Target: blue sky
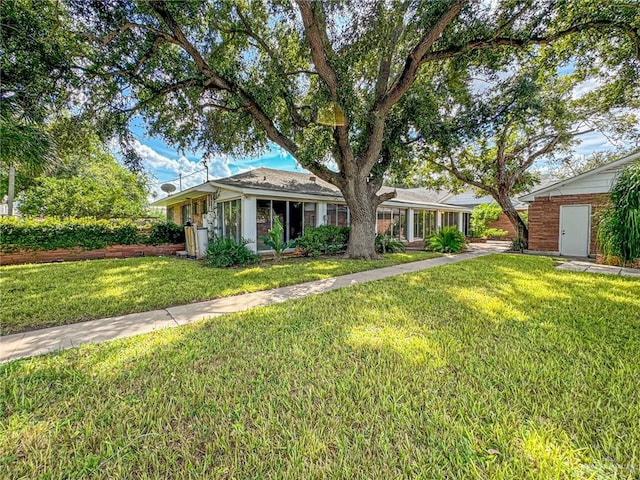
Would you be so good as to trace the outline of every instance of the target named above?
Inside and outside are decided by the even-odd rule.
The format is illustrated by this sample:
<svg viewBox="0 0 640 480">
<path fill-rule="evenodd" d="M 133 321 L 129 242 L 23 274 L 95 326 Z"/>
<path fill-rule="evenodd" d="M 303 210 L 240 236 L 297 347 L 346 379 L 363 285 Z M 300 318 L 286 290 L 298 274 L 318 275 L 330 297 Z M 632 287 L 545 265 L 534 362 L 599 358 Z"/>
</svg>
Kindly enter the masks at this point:
<svg viewBox="0 0 640 480">
<path fill-rule="evenodd" d="M 179 152 L 176 148 L 166 144 L 160 139 L 146 136 L 141 126 L 137 126 L 132 129 L 137 142 L 136 149 L 152 179 L 152 191 L 157 192 L 159 196 L 164 196 L 160 189 L 160 185 L 164 183 L 172 183 L 178 188 L 179 184 L 178 175 L 182 173 L 182 189 L 205 182 L 205 176 L 204 167 L 201 162 L 202 158 L 202 152 Z M 208 159 L 210 179 L 219 178 L 243 172 L 255 168 L 264 167 L 294 171 L 304 171 L 289 154 L 278 147 L 273 146 L 259 158 L 244 158 L 224 156 L 219 156 Z M 582 142 L 575 150 L 576 155 L 587 156 L 596 151 L 611 150 L 615 147 L 602 134 L 592 133 L 583 137 Z"/>
</svg>

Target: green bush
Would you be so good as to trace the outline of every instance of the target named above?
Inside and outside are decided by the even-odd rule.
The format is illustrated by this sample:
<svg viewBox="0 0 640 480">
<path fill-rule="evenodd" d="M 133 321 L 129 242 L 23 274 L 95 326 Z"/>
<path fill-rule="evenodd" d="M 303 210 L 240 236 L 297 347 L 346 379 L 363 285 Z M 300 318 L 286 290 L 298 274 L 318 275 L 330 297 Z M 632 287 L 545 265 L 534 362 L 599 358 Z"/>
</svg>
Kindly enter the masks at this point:
<svg viewBox="0 0 640 480">
<path fill-rule="evenodd" d="M 117 245 L 175 243 L 180 243 L 184 242 L 183 228 L 173 224 L 164 224 L 152 225 L 150 234 L 141 234 L 138 227 L 132 220 L 98 220 L 90 218 L 68 219 L 47 218 L 40 220 L 25 218 L 5 217 L 0 219 L 0 251 L 11 252 L 21 249 L 30 250 L 48 250 L 78 247 L 89 250 L 103 248 L 109 245 Z"/>
<path fill-rule="evenodd" d="M 384 254 L 386 253 L 403 252 L 405 251 L 405 247 L 403 243 L 395 239 L 388 235 L 377 234 L 375 238 L 375 244 L 376 252 Z"/>
<path fill-rule="evenodd" d="M 524 252 L 524 250 L 528 248 L 528 242 L 525 238 L 521 237 L 518 237 L 512 240 L 511 249 L 513 251 L 517 251 Z"/>
<path fill-rule="evenodd" d="M 429 237 L 427 246 L 430 250 L 445 253 L 456 253 L 461 251 L 465 244 L 464 235 L 454 226 L 442 228 Z"/>
<path fill-rule="evenodd" d="M 606 257 L 618 257 L 624 264 L 640 258 L 640 162 L 636 162 L 623 170 L 617 177 L 610 194 L 612 206 L 602 213 L 598 227 L 598 243 Z"/>
<path fill-rule="evenodd" d="M 246 266 L 256 264 L 259 260 L 259 256 L 246 247 L 247 241 L 243 239 L 239 243 L 233 239 L 223 238 L 218 238 L 209 242 L 206 257 L 204 261 L 205 265 L 212 267 L 223 268 L 238 266 Z"/>
<path fill-rule="evenodd" d="M 485 230 L 484 235 L 486 237 L 501 238 L 507 235 L 509 233 L 505 230 L 493 228 L 489 228 Z"/>
<path fill-rule="evenodd" d="M 163 244 L 166 243 L 170 244 L 185 243 L 185 238 L 184 228 L 182 225 L 178 225 L 172 222 L 161 221 L 151 225 L 151 232 L 146 243 L 153 245 Z"/>
<path fill-rule="evenodd" d="M 324 254 L 332 255 L 341 253 L 346 251 L 349 238 L 350 227 L 326 226 L 320 226 L 318 227 L 307 227 L 301 237 L 297 239 L 296 244 L 300 249 L 304 255 L 315 257 Z"/>
</svg>

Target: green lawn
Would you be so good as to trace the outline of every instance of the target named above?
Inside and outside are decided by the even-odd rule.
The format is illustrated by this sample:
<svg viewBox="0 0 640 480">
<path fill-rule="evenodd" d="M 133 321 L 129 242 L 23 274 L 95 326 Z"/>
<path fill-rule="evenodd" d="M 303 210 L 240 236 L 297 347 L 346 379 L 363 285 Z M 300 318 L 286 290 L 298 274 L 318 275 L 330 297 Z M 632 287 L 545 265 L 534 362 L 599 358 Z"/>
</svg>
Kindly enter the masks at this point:
<svg viewBox="0 0 640 480">
<path fill-rule="evenodd" d="M 289 285 L 440 256 L 436 253 L 415 251 L 385 255 L 383 259 L 372 261 L 354 261 L 339 257 L 328 259 L 289 259 L 273 266 L 269 260 L 261 266 L 243 269 L 217 269 L 205 267 L 198 262 L 180 260 L 170 257 L 153 257 L 12 266 L 0 267 L 0 289 L 3 299 L 0 317 L 3 335 L 34 329 L 129 313 L 138 312 Z"/>
<path fill-rule="evenodd" d="M 13 362 L 0 367 L 4 385 L 0 407 L 0 470 L 6 478 L 264 478 L 585 479 L 634 479 L 640 477 L 640 280 L 554 270 L 551 259 L 510 255 L 496 255 L 362 285 L 138 337 L 78 348 L 54 355 Z"/>
</svg>

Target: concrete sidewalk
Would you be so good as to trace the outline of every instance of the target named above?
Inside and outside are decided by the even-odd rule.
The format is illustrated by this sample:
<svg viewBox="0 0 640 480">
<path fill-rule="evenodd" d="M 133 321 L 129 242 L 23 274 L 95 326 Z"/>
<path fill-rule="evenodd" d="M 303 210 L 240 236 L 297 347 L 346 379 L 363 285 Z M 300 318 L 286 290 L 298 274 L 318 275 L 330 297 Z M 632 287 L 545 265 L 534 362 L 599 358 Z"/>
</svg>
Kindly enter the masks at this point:
<svg viewBox="0 0 640 480">
<path fill-rule="evenodd" d="M 625 268 L 616 266 L 596 264 L 592 262 L 576 260 L 569 260 L 558 265 L 556 268 L 560 270 L 564 270 L 576 272 L 595 273 L 635 277 L 640 277 L 640 270 L 635 268 Z"/>
<path fill-rule="evenodd" d="M 0 362 L 4 362 L 66 349 L 88 343 L 95 343 L 147 333 L 160 329 L 181 326 L 203 319 L 300 298 L 354 285 L 458 262 L 503 251 L 507 248 L 501 245 L 479 244 L 472 244 L 468 252 L 398 265 L 284 287 L 162 309 L 54 327 L 0 337 Z"/>
</svg>

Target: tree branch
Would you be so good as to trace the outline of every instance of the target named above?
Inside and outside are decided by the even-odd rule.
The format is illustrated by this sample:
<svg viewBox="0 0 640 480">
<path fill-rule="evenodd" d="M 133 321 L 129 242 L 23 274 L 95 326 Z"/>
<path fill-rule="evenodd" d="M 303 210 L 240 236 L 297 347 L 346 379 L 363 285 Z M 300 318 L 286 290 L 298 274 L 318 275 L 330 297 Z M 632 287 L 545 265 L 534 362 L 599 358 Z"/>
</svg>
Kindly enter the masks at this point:
<svg viewBox="0 0 640 480">
<path fill-rule="evenodd" d="M 412 50 L 406 59 L 404 68 L 400 75 L 393 84 L 388 93 L 376 105 L 376 109 L 385 115 L 393 105 L 402 97 L 415 81 L 420 65 L 424 63 L 423 58 L 438 39 L 445 29 L 458 15 L 467 0 L 455 0 L 446 12 L 444 12 L 430 30 L 425 34 L 417 45 Z"/>
</svg>

